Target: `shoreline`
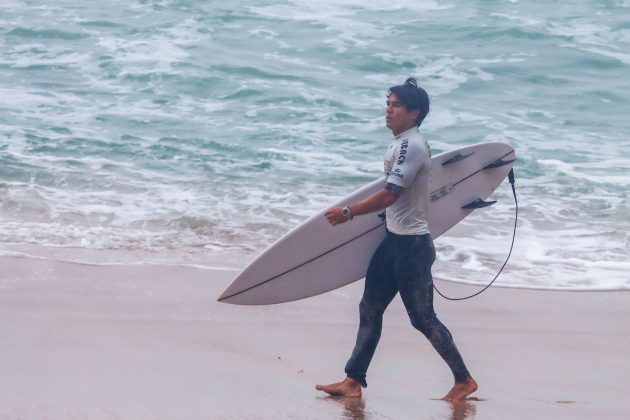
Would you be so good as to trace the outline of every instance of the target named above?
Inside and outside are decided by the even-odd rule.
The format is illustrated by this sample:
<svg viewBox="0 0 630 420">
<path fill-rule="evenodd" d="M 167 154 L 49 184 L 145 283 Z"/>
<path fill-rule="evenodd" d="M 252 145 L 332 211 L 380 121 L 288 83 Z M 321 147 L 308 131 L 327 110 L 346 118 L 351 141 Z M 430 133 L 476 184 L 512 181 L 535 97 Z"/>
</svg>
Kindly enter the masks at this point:
<svg viewBox="0 0 630 420">
<path fill-rule="evenodd" d="M 396 298 L 385 314 L 383 334 L 368 375 L 369 386 L 360 401 L 327 397 L 313 388 L 316 383 L 329 383 L 343 378 L 343 367 L 354 342 L 358 320 L 357 307 L 362 291 L 362 281 L 313 298 L 273 306 L 237 306 L 215 302 L 218 296 L 231 281 L 236 272 L 169 266 L 90 266 L 54 261 L 0 256 L 0 328 L 3 344 L 0 348 L 0 418 L 29 418 L 152 419 L 185 418 L 312 419 L 451 418 L 508 418 L 575 419 L 630 417 L 630 410 L 623 398 L 630 385 L 630 364 L 625 353 L 630 343 L 630 296 L 623 291 L 567 293 L 493 287 L 471 301 L 451 302 L 435 297 L 436 312 L 452 334 L 480 388 L 474 399 L 456 408 L 438 399 L 452 386 L 450 372 L 421 335 L 411 328 L 400 299 Z M 439 288 L 450 295 L 464 295 L 475 290 L 474 286 L 435 280 Z"/>
<path fill-rule="evenodd" d="M 247 259 L 236 264 L 238 253 L 232 252 L 228 253 L 228 259 L 233 265 L 220 265 L 221 258 L 216 256 L 202 263 L 201 261 L 193 262 L 186 262 L 177 260 L 170 262 L 157 262 L 165 251 L 158 253 L 148 253 L 144 251 L 139 252 L 139 256 L 153 255 L 154 260 L 138 262 L 120 261 L 105 261 L 101 262 L 74 260 L 66 257 L 38 255 L 20 251 L 0 250 L 0 258 L 22 258 L 88 266 L 122 266 L 173 267 L 198 269 L 208 271 L 220 271 L 237 273 L 261 253 L 253 253 L 247 255 Z M 501 288 L 523 290 L 569 292 L 629 292 L 630 288 L 598 287 L 576 288 L 515 284 L 495 283 L 489 288 Z M 434 279 L 443 282 L 460 284 L 474 288 L 483 288 L 487 283 L 476 282 L 446 278 L 434 273 Z M 51 249 L 46 247 L 34 246 L 38 253 L 45 253 Z M 66 256 L 70 250 L 66 248 L 60 248 L 55 250 Z M 103 254 L 109 251 L 90 250 L 91 254 Z M 509 275 L 509 273 L 502 273 L 498 280 L 503 276 Z M 116 253 L 124 253 L 124 251 L 116 251 Z"/>
</svg>

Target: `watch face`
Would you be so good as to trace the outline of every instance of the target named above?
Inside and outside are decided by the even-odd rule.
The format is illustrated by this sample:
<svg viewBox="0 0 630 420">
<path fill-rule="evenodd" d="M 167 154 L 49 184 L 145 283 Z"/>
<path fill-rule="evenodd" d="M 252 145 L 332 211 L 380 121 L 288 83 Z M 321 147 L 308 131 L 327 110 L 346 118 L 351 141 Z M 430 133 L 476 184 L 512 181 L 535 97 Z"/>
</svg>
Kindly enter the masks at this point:
<svg viewBox="0 0 630 420">
<path fill-rule="evenodd" d="M 350 213 L 349 208 L 346 207 L 342 209 L 342 215 L 347 218 L 348 216 L 349 218 Z"/>
</svg>

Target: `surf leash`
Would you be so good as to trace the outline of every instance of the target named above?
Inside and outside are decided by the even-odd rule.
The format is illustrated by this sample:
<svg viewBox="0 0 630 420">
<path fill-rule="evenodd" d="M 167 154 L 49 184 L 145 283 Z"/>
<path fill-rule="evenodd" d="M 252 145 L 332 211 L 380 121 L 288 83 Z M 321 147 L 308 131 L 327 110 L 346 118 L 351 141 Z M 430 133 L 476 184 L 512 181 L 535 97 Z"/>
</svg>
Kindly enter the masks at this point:
<svg viewBox="0 0 630 420">
<path fill-rule="evenodd" d="M 438 290 L 434 283 L 433 285 L 434 288 L 439 295 L 445 299 L 453 301 L 459 301 L 471 298 L 476 296 L 480 294 L 489 288 L 495 281 L 501 273 L 509 260 L 512 252 L 515 239 L 516 230 L 518 218 L 518 205 L 517 198 L 515 190 L 515 181 L 513 169 L 510 169 L 510 171 L 508 174 L 508 179 L 511 185 L 512 190 L 514 198 L 515 206 L 515 216 L 512 241 L 509 252 L 505 261 L 493 280 L 482 289 L 475 293 L 471 295 L 463 297 L 457 298 L 453 298 L 446 296 Z"/>
</svg>

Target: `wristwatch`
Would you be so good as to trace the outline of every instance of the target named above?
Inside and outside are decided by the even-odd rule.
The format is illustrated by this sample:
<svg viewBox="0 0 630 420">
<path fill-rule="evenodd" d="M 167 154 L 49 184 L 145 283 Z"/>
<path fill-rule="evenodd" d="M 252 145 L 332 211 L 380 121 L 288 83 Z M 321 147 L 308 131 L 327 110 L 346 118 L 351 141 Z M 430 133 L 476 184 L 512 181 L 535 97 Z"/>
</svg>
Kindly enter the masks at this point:
<svg viewBox="0 0 630 420">
<path fill-rule="evenodd" d="M 346 206 L 342 208 L 342 213 L 343 217 L 347 220 L 351 220 L 353 217 L 348 206 Z"/>
</svg>

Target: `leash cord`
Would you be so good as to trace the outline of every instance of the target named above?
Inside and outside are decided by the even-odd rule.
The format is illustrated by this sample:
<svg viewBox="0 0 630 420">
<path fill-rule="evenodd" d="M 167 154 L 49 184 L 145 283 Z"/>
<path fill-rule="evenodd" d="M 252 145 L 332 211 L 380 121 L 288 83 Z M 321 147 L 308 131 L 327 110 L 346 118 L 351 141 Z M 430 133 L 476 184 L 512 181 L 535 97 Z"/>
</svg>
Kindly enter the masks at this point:
<svg viewBox="0 0 630 420">
<path fill-rule="evenodd" d="M 515 182 L 513 169 L 510 169 L 510 171 L 508 174 L 508 179 L 511 185 L 514 198 L 515 205 L 516 207 L 515 212 L 515 216 L 513 234 L 512 240 L 509 252 L 505 261 L 493 280 L 482 289 L 475 293 L 469 296 L 457 298 L 448 297 L 441 293 L 434 283 L 433 285 L 434 288 L 439 295 L 445 299 L 453 301 L 459 301 L 471 298 L 476 296 L 480 294 L 489 288 L 495 281 L 501 273 L 504 268 L 509 260 L 512 252 L 515 239 L 518 217 L 518 205 L 517 198 L 515 190 Z"/>
</svg>

